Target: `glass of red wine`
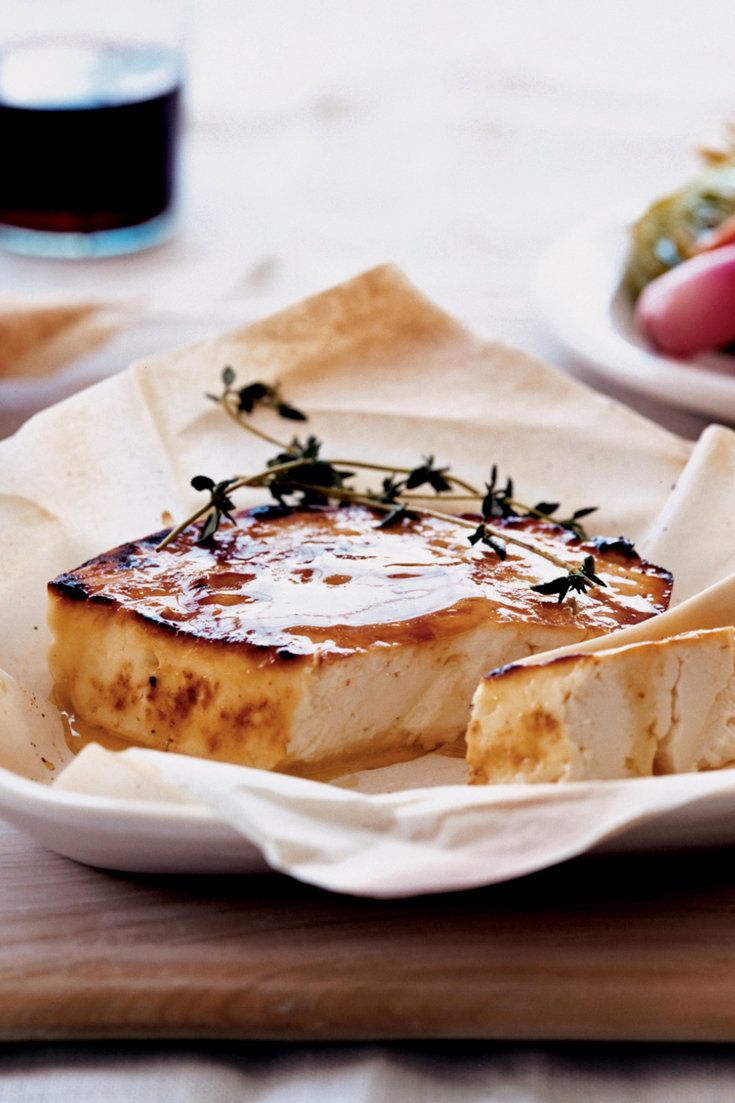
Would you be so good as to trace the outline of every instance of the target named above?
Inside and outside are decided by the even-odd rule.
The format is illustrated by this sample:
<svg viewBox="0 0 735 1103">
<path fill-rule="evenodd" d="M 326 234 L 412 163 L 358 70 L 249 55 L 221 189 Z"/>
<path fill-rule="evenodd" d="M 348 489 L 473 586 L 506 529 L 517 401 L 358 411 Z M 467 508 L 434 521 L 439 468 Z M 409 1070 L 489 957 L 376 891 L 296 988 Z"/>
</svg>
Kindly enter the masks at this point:
<svg viewBox="0 0 735 1103">
<path fill-rule="evenodd" d="M 20 4 L 2 0 L 5 18 L 0 39 L 0 247 L 23 254 L 48 257 L 85 258 L 124 254 L 157 245 L 170 237 L 175 221 L 178 140 L 183 79 L 182 4 L 161 0 L 58 0 L 53 4 L 38 0 Z"/>
</svg>

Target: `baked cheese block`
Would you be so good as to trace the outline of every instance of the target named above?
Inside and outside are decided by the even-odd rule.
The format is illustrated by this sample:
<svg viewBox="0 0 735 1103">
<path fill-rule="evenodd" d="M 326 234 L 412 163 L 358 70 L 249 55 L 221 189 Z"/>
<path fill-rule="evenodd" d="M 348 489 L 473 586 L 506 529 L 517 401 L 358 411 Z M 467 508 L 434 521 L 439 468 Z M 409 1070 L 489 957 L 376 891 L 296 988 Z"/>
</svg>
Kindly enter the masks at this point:
<svg viewBox="0 0 735 1103">
<path fill-rule="evenodd" d="M 712 769 L 735 763 L 735 628 L 727 627 L 687 633 L 659 640 L 522 665 L 511 665 L 485 676 L 477 690 L 467 734 L 467 752 L 471 783 L 544 782 L 635 777 Z"/>
<path fill-rule="evenodd" d="M 509 543 L 506 561 L 467 542 L 468 529 L 455 522 L 423 515 L 385 530 L 376 527 L 383 515 L 363 506 L 293 510 L 266 507 L 240 513 L 205 546 L 196 546 L 191 529 L 157 552 L 161 532 L 105 553 L 50 582 L 51 667 L 57 700 L 84 738 L 112 736 L 140 745 L 260 767 L 324 777 L 407 758 L 462 740 L 473 692 L 483 672 L 508 661 L 586 639 L 653 616 L 667 608 L 672 582 L 669 572 L 640 560 L 634 553 L 601 549 L 548 522 L 514 518 L 498 524 L 577 563 L 594 553 L 597 573 L 608 585 L 560 604 L 529 589 L 532 584 L 552 579 L 560 570 L 537 554 Z"/>
</svg>

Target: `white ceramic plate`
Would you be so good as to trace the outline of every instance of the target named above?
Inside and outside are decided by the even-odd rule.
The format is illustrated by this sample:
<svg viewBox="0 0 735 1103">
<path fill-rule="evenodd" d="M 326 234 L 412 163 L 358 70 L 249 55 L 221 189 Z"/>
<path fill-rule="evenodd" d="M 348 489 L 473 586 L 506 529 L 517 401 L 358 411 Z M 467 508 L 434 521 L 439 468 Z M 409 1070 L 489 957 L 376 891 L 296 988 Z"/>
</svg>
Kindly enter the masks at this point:
<svg viewBox="0 0 735 1103">
<path fill-rule="evenodd" d="M 656 353 L 635 330 L 629 297 L 620 285 L 627 247 L 627 228 L 620 224 L 604 225 L 586 224 L 554 243 L 542 257 L 537 270 L 534 289 L 537 306 L 548 327 L 567 350 L 602 376 L 654 399 L 711 417 L 717 421 L 735 421 L 735 357 L 719 353 L 710 353 L 685 361 Z"/>
<path fill-rule="evenodd" d="M 260 873 L 268 869 L 260 850 L 205 808 L 194 805 L 87 795 L 58 790 L 0 768 L 0 814 L 4 820 L 23 830 L 34 839 L 55 852 L 92 866 L 142 873 L 183 873 L 187 874 Z"/>
<path fill-rule="evenodd" d="M 269 868 L 260 849 L 201 805 L 151 799 L 144 793 L 122 797 L 83 794 L 59 789 L 0 767 L 0 815 L 43 845 L 64 856 L 95 867 L 141 873 L 194 874 L 258 874 Z M 586 853 L 646 852 L 735 846 L 735 792 L 729 791 L 700 798 L 649 820 L 635 822 L 606 837 Z M 39 769 L 30 768 L 36 778 L 44 772 L 41 755 L 52 748 L 37 746 Z M 735 771 L 717 771 L 720 778 L 735 786 Z M 485 872 L 479 867 L 473 884 L 486 884 Z M 458 787 L 460 797 L 467 789 Z"/>
</svg>

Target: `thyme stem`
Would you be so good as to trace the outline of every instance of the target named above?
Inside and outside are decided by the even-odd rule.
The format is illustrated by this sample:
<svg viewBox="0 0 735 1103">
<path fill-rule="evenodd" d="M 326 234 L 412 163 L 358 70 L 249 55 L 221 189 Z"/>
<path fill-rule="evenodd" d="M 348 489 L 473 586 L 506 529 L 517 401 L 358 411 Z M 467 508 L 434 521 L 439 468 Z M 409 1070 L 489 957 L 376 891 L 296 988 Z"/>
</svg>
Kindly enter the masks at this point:
<svg viewBox="0 0 735 1103">
<path fill-rule="evenodd" d="M 390 527 L 409 517 L 412 502 L 421 502 L 418 513 L 473 530 L 468 539 L 471 546 L 481 542 L 503 561 L 508 543 L 546 560 L 563 571 L 562 577 L 530 587 L 542 595 L 556 595 L 560 603 L 570 592 L 586 593 L 591 587 L 607 585 L 595 572 L 594 557 L 588 554 L 581 563 L 559 557 L 545 547 L 494 524 L 495 519 L 527 517 L 558 525 L 572 532 L 579 541 L 587 537 L 579 520 L 593 512 L 593 508 L 578 509 L 565 519 L 554 518 L 560 504 L 543 501 L 532 508 L 514 499 L 512 479 L 508 478 L 503 489 L 497 483 L 498 469 L 494 463 L 484 492 L 434 462 L 434 454 L 423 457 L 422 463 L 412 468 L 397 465 L 346 459 L 325 459 L 320 456 L 322 442 L 312 434 L 303 441 L 294 435 L 289 445 L 252 424 L 248 417 L 259 404 L 291 421 L 307 421 L 307 416 L 284 400 L 279 385 L 255 382 L 236 388 L 236 372 L 228 366 L 222 370 L 223 391 L 217 396 L 209 395 L 239 427 L 280 451 L 261 472 L 248 476 L 237 475 L 218 482 L 206 475 L 197 475 L 191 482 L 196 491 L 209 491 L 209 500 L 165 536 L 156 550 L 163 549 L 198 519 L 206 515 L 197 543 L 209 542 L 224 518 L 237 525 L 231 493 L 244 487 L 266 487 L 282 507 L 294 508 L 288 499 L 295 495 L 302 509 L 324 504 L 331 500 L 363 505 L 387 515 L 378 527 Z M 437 503 L 470 501 L 481 502 L 479 523 L 425 504 L 432 501 Z M 381 492 L 373 493 L 344 485 L 358 470 L 384 473 Z M 419 491 L 431 486 L 434 496 Z"/>
<path fill-rule="evenodd" d="M 442 493 L 436 496 L 441 501 L 478 501 L 483 496 L 479 494 L 458 494 Z M 425 501 L 432 500 L 433 495 L 427 494 L 409 493 L 402 493 L 400 497 L 402 501 Z M 450 475 L 446 477 L 450 480 Z"/>
<path fill-rule="evenodd" d="M 228 387 L 219 400 L 219 404 L 223 407 L 228 415 L 239 427 L 278 448 L 283 452 L 294 453 L 294 446 L 285 443 L 272 436 L 243 418 L 237 406 L 232 404 L 231 398 L 237 402 L 237 391 Z M 364 470 L 372 470 L 387 473 L 411 475 L 413 468 L 347 459 L 335 459 L 326 461 L 333 466 L 354 467 Z M 482 494 L 474 486 L 449 472 L 445 472 L 444 476 L 448 482 L 467 491 L 472 498 L 481 498 Z"/>
<path fill-rule="evenodd" d="M 330 488 L 326 491 L 324 487 L 300 482 L 294 482 L 295 489 L 315 491 L 341 501 L 351 502 L 375 508 L 387 513 L 393 509 L 396 503 L 385 503 L 346 489 Z M 563 570 L 569 570 L 569 563 L 536 544 L 519 538 L 511 532 L 491 525 L 485 522 L 485 531 L 490 535 L 523 548 L 545 559 Z M 475 529 L 478 523 L 427 507 L 421 508 L 421 514 L 431 516 L 438 519 L 451 522 L 470 529 Z M 398 502 L 402 502 L 402 495 Z"/>
<path fill-rule="evenodd" d="M 285 444 L 242 418 L 237 408 L 233 406 L 229 400 L 230 396 L 236 398 L 235 392 L 227 391 L 219 401 L 219 403 L 230 417 L 239 427 L 283 451 L 292 451 L 289 445 Z"/>
<path fill-rule="evenodd" d="M 228 488 L 230 492 L 246 487 L 254 487 L 263 486 L 271 475 L 277 474 L 303 465 L 303 460 L 295 459 L 267 468 L 253 476 L 236 476 Z M 211 500 L 195 511 L 186 519 L 170 531 L 167 535 L 156 547 L 156 551 L 162 550 L 167 546 L 188 527 L 210 510 L 212 505 Z"/>
<path fill-rule="evenodd" d="M 335 459 L 326 461 L 335 466 L 354 467 L 366 470 L 373 470 L 388 473 L 410 475 L 414 469 L 393 465 L 387 465 L 354 460 Z M 469 497 L 474 499 L 481 498 L 481 494 L 475 487 L 447 471 L 443 473 L 444 478 L 449 482 L 467 491 Z M 441 492 L 441 498 L 446 496 Z"/>
<path fill-rule="evenodd" d="M 156 546 L 155 551 L 158 552 L 166 548 L 179 535 L 187 528 L 202 516 L 210 510 L 210 503 L 208 502 L 193 513 L 187 518 L 172 529 Z"/>
</svg>

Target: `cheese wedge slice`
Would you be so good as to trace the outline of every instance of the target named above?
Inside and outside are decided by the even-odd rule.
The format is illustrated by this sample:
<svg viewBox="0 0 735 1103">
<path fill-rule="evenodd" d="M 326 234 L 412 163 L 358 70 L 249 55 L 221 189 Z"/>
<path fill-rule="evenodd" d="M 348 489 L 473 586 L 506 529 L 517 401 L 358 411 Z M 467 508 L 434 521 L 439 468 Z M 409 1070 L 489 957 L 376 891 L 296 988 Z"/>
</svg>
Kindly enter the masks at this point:
<svg viewBox="0 0 735 1103">
<path fill-rule="evenodd" d="M 727 627 L 682 634 L 665 639 L 523 665 L 511 665 L 486 675 L 476 692 L 467 734 L 467 753 L 472 783 L 543 782 L 634 777 L 712 769 L 735 763 L 735 628 Z"/>
<path fill-rule="evenodd" d="M 552 579 L 559 569 L 535 553 L 509 543 L 506 561 L 467 542 L 468 529 L 455 522 L 424 516 L 388 529 L 377 528 L 382 515 L 361 506 L 294 511 L 266 508 L 237 515 L 237 525 L 221 529 L 207 546 L 196 546 L 192 529 L 158 552 L 160 533 L 113 550 L 50 583 L 50 622 L 55 638 L 49 659 L 58 701 L 74 718 L 76 729 L 96 737 L 111 736 L 142 745 L 250 765 L 327 777 L 407 758 L 462 739 L 476 682 L 488 668 L 640 621 L 667 608 L 672 576 L 629 553 L 581 542 L 556 525 L 528 520 L 507 522 L 505 526 L 536 546 L 547 545 L 574 564 L 592 552 L 605 588 L 560 604 L 529 589 L 532 583 Z"/>
</svg>

